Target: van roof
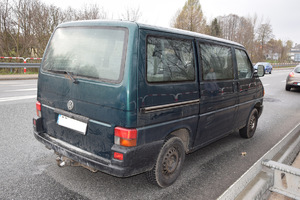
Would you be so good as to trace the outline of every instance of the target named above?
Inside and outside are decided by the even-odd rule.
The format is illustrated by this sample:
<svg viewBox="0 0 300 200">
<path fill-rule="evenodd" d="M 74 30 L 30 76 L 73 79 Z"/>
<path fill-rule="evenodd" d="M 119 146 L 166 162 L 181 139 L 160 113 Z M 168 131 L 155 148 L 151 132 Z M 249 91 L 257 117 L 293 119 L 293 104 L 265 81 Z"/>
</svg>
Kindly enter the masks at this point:
<svg viewBox="0 0 300 200">
<path fill-rule="evenodd" d="M 92 26 L 102 25 L 107 26 L 136 26 L 140 28 L 145 29 L 159 31 L 163 32 L 179 34 L 193 37 L 198 38 L 206 39 L 207 40 L 216 41 L 233 45 L 243 47 L 244 49 L 244 46 L 239 43 L 224 39 L 211 36 L 194 32 L 189 31 L 175 28 L 159 27 L 160 26 L 149 25 L 141 23 L 131 21 L 115 20 L 85 20 L 81 21 L 78 21 L 66 22 L 59 25 L 58 27 L 79 26 L 87 26 L 85 25 Z"/>
</svg>

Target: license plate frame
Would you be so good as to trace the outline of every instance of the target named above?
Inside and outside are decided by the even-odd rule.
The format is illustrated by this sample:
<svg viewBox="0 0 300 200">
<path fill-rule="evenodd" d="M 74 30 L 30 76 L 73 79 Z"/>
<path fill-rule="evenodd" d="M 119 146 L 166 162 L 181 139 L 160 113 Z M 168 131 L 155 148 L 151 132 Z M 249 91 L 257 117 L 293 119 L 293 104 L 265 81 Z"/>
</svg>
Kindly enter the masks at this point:
<svg viewBox="0 0 300 200">
<path fill-rule="evenodd" d="M 59 114 L 57 120 L 57 124 L 60 126 L 74 130 L 81 134 L 86 135 L 87 125 L 87 123 L 71 118 L 61 114 Z"/>
</svg>

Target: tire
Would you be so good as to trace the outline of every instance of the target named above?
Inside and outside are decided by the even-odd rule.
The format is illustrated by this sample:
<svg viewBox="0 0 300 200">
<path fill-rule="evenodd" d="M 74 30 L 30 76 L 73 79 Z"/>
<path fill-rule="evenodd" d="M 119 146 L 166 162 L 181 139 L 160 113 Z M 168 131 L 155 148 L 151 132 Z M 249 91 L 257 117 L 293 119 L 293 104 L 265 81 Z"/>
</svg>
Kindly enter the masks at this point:
<svg viewBox="0 0 300 200">
<path fill-rule="evenodd" d="M 162 188 L 167 187 L 173 184 L 176 180 L 180 174 L 181 170 L 182 169 L 185 157 L 185 152 L 184 145 L 181 139 L 177 137 L 172 137 L 166 141 L 161 149 L 159 154 L 155 165 L 151 171 L 146 172 L 146 177 L 149 182 Z"/>
<path fill-rule="evenodd" d="M 287 90 L 285 91 L 290 91 L 291 89 L 292 88 L 288 85 L 286 85 L 285 89 Z"/>
<path fill-rule="evenodd" d="M 256 130 L 258 119 L 258 112 L 256 108 L 254 108 L 251 112 L 246 125 L 245 127 L 239 130 L 239 133 L 242 138 L 252 138 Z"/>
<path fill-rule="evenodd" d="M 272 68 L 269 73 L 270 75 L 272 72 Z"/>
</svg>

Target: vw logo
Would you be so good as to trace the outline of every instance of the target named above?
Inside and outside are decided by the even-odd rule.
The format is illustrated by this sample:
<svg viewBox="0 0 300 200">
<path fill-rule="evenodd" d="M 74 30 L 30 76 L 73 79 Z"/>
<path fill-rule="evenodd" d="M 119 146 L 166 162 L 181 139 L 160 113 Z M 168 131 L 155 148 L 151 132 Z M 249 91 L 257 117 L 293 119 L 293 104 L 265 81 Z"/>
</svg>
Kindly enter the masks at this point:
<svg viewBox="0 0 300 200">
<path fill-rule="evenodd" d="M 67 106 L 68 110 L 72 110 L 74 106 L 74 104 L 72 100 L 69 100 L 67 104 Z"/>
</svg>

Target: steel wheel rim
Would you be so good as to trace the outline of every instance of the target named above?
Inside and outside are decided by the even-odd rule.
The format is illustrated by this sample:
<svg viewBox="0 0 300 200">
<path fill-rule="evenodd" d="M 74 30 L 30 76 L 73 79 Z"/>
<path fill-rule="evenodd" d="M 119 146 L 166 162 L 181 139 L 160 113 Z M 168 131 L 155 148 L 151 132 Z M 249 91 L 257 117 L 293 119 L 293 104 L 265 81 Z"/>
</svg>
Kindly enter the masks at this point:
<svg viewBox="0 0 300 200">
<path fill-rule="evenodd" d="M 164 157 L 163 162 L 163 168 L 162 170 L 164 175 L 169 175 L 173 173 L 176 169 L 178 165 L 179 161 L 179 155 L 178 151 L 175 147 L 171 147 L 167 152 Z"/>
<path fill-rule="evenodd" d="M 256 117 L 253 115 L 250 120 L 249 126 L 250 124 L 250 129 L 252 132 L 255 128 L 256 122 Z"/>
</svg>

